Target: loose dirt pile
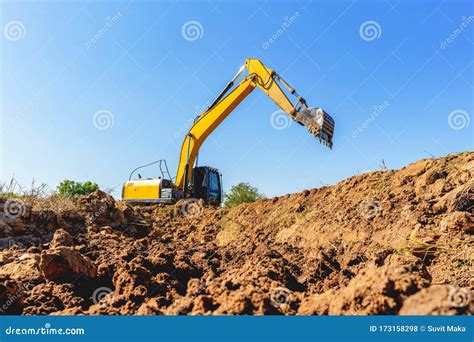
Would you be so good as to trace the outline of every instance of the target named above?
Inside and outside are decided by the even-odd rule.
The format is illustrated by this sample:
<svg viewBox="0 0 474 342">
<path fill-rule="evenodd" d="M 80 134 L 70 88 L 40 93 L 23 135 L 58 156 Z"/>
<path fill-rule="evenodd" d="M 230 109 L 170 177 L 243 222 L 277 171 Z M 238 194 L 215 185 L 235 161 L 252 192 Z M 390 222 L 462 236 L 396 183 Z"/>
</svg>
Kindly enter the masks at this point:
<svg viewBox="0 0 474 342">
<path fill-rule="evenodd" d="M 132 207 L 100 191 L 76 200 L 75 208 L 62 210 L 35 210 L 21 202 L 4 199 L 0 202 L 0 307 L 2 314 L 234 314 L 319 314 L 470 314 L 474 311 L 472 261 L 474 222 L 474 152 L 467 152 L 438 159 L 423 160 L 396 171 L 379 171 L 352 177 L 338 184 L 226 209 L 203 208 L 199 202 L 182 202 L 172 206 Z"/>
</svg>

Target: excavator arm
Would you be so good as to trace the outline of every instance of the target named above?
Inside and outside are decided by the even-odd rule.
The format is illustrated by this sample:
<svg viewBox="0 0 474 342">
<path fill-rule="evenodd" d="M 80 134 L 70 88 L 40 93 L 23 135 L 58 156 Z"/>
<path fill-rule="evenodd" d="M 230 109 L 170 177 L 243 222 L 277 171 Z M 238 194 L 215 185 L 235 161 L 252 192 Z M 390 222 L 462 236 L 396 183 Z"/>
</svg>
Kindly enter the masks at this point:
<svg viewBox="0 0 474 342">
<path fill-rule="evenodd" d="M 307 127 L 309 131 L 323 143 L 331 148 L 334 128 L 334 121 L 329 115 L 319 108 L 308 108 L 305 100 L 276 73 L 262 64 L 258 59 L 248 59 L 232 80 L 219 95 L 207 110 L 200 115 L 188 132 L 182 145 L 179 160 L 175 185 L 186 193 L 194 164 L 199 150 L 205 140 L 239 104 L 257 87 L 265 93 L 285 112 L 297 122 Z M 296 97 L 295 103 L 291 102 L 279 84 L 286 88 L 288 92 Z M 235 86 L 236 82 L 246 69 L 248 74 Z"/>
</svg>

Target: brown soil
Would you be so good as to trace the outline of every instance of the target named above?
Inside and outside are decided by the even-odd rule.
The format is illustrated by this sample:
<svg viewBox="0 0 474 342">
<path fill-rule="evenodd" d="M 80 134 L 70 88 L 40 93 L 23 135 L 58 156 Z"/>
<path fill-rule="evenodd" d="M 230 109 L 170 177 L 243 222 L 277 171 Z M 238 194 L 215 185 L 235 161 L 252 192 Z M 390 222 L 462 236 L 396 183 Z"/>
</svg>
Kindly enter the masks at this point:
<svg viewBox="0 0 474 342">
<path fill-rule="evenodd" d="M 368 314 L 470 314 L 474 311 L 472 261 L 474 222 L 474 152 L 468 152 L 439 159 L 422 160 L 399 170 L 378 171 L 352 177 L 335 185 L 242 205 L 231 209 L 203 208 L 200 203 L 181 202 L 173 206 L 130 206 L 100 191 L 76 200 L 75 209 L 56 210 L 37 210 L 22 203 L 4 199 L 0 202 L 0 312 L 4 314 L 163 314 L 167 315 L 186 314 L 290 314 L 313 315 Z"/>
</svg>

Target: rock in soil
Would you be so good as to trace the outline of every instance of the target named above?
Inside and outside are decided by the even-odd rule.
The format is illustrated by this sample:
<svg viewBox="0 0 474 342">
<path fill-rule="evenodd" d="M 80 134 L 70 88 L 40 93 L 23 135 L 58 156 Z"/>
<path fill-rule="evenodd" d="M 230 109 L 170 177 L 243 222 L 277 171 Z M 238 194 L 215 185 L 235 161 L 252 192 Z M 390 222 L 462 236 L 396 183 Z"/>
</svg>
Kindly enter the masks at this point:
<svg viewBox="0 0 474 342">
<path fill-rule="evenodd" d="M 183 215 L 182 205 L 129 205 L 101 191 L 77 198 L 67 210 L 43 209 L 15 204 L 16 211 L 8 217 L 0 210 L 0 305 L 3 314 L 106 315 L 301 315 L 432 314 L 469 315 L 473 313 L 472 294 L 474 159 L 474 152 L 466 152 L 437 159 L 420 160 L 399 170 L 380 170 L 351 177 L 337 184 L 238 206 L 230 209 L 200 206 L 190 215 Z M 8 199 L 0 199 L 0 207 L 4 208 Z"/>
<path fill-rule="evenodd" d="M 92 261 L 88 257 L 84 256 L 78 251 L 70 247 L 56 247 L 42 252 L 41 255 L 40 268 L 44 275 L 45 279 L 57 282 L 74 282 L 81 276 L 92 279 L 96 276 L 96 267 Z"/>
</svg>

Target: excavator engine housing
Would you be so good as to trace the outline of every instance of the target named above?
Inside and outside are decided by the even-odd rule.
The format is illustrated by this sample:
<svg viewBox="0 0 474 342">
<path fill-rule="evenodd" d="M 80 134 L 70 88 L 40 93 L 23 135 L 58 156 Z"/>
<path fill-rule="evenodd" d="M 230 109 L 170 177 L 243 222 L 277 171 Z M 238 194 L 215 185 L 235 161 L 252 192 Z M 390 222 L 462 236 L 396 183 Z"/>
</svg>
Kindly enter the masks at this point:
<svg viewBox="0 0 474 342">
<path fill-rule="evenodd" d="M 146 203 L 161 203 L 168 204 L 176 202 L 184 197 L 183 191 L 177 189 L 171 181 L 166 179 L 159 178 L 157 179 L 136 179 L 125 182 L 122 192 L 122 199 L 127 202 Z M 223 196 L 222 191 L 222 178 L 218 170 L 214 168 L 206 166 L 194 167 L 192 173 L 189 187 L 187 197 L 201 199 L 207 204 L 212 205 L 220 205 Z"/>
<path fill-rule="evenodd" d="M 170 180 L 159 178 L 156 179 L 140 179 L 130 180 L 125 183 L 122 190 L 122 199 L 127 202 L 163 203 L 173 203 L 184 197 L 181 191 L 175 188 Z"/>
</svg>

